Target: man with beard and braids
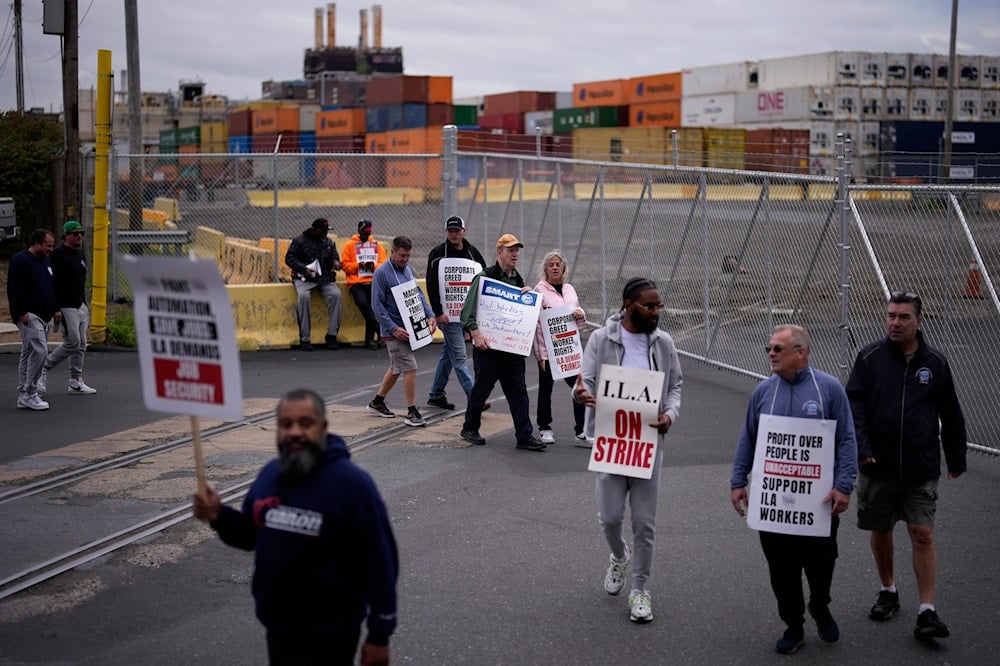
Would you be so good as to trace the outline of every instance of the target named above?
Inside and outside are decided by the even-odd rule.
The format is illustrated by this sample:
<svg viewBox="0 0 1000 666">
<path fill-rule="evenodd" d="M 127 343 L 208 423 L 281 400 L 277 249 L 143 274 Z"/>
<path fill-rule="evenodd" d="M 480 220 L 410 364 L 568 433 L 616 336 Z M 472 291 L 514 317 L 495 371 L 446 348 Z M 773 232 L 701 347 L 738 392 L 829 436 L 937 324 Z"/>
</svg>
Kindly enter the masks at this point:
<svg viewBox="0 0 1000 666">
<path fill-rule="evenodd" d="M 211 485 L 194 496 L 194 517 L 209 523 L 227 545 L 256 552 L 252 586 L 257 616 L 266 629 L 270 664 L 352 664 L 363 621 L 367 614 L 367 636 L 361 651 L 362 665 L 389 664 L 389 638 L 396 625 L 397 548 L 383 501 L 371 477 L 350 461 L 346 443 L 341 437 L 328 433 L 324 400 L 313 390 L 298 389 L 285 394 L 276 409 L 278 458 L 264 466 L 243 502 L 242 512 L 222 504 L 219 494 Z"/>
<path fill-rule="evenodd" d="M 631 622 L 644 623 L 652 621 L 651 596 L 646 585 L 649 577 L 654 554 L 655 524 L 663 453 L 667 431 L 678 417 L 681 400 L 682 373 L 675 343 L 670 335 L 659 329 L 659 313 L 663 307 L 657 286 L 652 280 L 638 277 L 628 280 L 623 291 L 622 311 L 609 317 L 604 326 L 593 333 L 586 344 L 581 372 L 574 390 L 574 400 L 587 405 L 590 418 L 586 418 L 586 436 L 591 441 L 594 436 L 594 414 L 602 365 L 610 365 L 662 372 L 665 376 L 658 404 L 658 420 L 650 424 L 659 434 L 651 478 L 644 479 L 609 473 L 598 473 L 595 492 L 599 522 L 611 551 L 603 587 L 609 595 L 618 595 L 625 585 L 630 566 L 632 570 L 628 606 Z M 634 542 L 631 550 L 623 537 L 623 524 L 627 500 L 631 513 L 631 524 Z"/>
</svg>

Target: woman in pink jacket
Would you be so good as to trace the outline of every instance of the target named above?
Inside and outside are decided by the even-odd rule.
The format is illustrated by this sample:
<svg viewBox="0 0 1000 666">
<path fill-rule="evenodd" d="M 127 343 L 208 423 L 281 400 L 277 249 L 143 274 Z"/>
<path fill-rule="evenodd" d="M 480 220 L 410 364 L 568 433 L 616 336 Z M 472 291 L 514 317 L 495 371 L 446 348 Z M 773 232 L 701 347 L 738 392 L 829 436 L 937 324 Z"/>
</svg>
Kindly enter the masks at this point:
<svg viewBox="0 0 1000 666">
<path fill-rule="evenodd" d="M 540 265 L 538 275 L 539 280 L 534 289 L 542 295 L 542 310 L 568 305 L 574 308 L 572 312 L 578 327 L 585 323 L 585 312 L 580 306 L 577 294 L 572 285 L 564 281 L 569 266 L 559 250 L 547 252 Z M 540 321 L 536 328 L 534 350 L 539 366 L 539 382 L 537 412 L 537 424 L 541 441 L 552 444 L 555 440 L 552 425 L 551 397 L 554 382 L 548 359 Z M 584 427 L 585 408 L 583 404 L 572 401 L 575 422 L 574 427 L 576 439 L 585 442 Z M 576 381 L 576 375 L 563 378 L 572 391 Z"/>
</svg>

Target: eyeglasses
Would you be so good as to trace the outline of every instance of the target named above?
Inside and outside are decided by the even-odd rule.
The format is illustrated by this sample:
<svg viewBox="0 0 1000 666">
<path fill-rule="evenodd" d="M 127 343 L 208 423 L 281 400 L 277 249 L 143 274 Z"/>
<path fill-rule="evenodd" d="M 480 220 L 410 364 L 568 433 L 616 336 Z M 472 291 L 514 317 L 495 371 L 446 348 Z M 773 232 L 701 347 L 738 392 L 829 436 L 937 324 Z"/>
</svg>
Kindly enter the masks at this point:
<svg viewBox="0 0 1000 666">
<path fill-rule="evenodd" d="M 653 304 L 645 304 L 638 302 L 633 303 L 647 312 L 659 311 L 665 308 L 665 303 L 661 302 Z"/>
<path fill-rule="evenodd" d="M 781 354 L 785 350 L 790 348 L 795 349 L 799 349 L 803 347 L 800 345 L 794 345 L 790 347 L 786 346 L 778 345 L 769 345 L 764 347 L 765 353 L 771 353 L 772 351 L 776 354 Z"/>
</svg>

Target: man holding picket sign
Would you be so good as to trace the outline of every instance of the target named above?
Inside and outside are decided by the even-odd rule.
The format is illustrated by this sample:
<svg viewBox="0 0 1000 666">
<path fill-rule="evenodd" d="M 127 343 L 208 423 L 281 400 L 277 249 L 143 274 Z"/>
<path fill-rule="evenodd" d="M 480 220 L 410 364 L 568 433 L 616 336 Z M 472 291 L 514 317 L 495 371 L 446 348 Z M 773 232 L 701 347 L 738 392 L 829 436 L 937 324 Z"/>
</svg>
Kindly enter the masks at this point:
<svg viewBox="0 0 1000 666">
<path fill-rule="evenodd" d="M 811 591 L 808 607 L 823 642 L 837 642 L 840 630 L 830 611 L 830 588 L 838 552 L 836 538 L 840 514 L 848 508 L 857 472 L 857 448 L 852 414 L 846 392 L 837 378 L 809 366 L 810 337 L 803 327 L 783 324 L 775 328 L 767 348 L 773 374 L 758 385 L 752 395 L 737 446 L 731 476 L 731 503 L 739 515 L 747 516 L 749 527 L 758 531 L 779 613 L 787 627 L 774 649 L 781 654 L 795 653 L 804 643 L 804 613 L 806 609 L 801 580 L 804 571 Z"/>
<path fill-rule="evenodd" d="M 675 344 L 670 335 L 659 329 L 659 313 L 663 306 L 656 283 L 646 278 L 632 278 L 624 285 L 622 310 L 608 318 L 605 326 L 592 334 L 585 348 L 581 374 L 574 389 L 574 399 L 588 406 L 587 437 L 594 439 L 588 469 L 598 472 L 595 492 L 600 524 L 612 553 L 603 586 L 608 594 L 617 595 L 624 587 L 630 566 L 632 570 L 628 606 L 631 620 L 640 624 L 653 620 L 650 594 L 646 587 L 654 554 L 655 523 L 663 447 L 668 430 L 680 412 L 682 374 Z M 623 537 L 623 527 L 627 499 L 631 510 L 634 554 Z"/>
</svg>

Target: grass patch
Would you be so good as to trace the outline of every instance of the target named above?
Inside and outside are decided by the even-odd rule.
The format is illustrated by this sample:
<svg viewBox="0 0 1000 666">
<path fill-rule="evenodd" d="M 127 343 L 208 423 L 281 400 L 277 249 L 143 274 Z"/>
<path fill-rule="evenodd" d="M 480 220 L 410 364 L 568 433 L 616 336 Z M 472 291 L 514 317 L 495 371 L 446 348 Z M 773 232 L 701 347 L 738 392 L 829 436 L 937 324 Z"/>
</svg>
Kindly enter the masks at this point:
<svg viewBox="0 0 1000 666">
<path fill-rule="evenodd" d="M 135 348 L 137 345 L 136 330 L 133 310 L 130 303 L 126 306 L 109 309 L 106 326 L 107 332 L 107 343 L 122 347 Z"/>
</svg>

